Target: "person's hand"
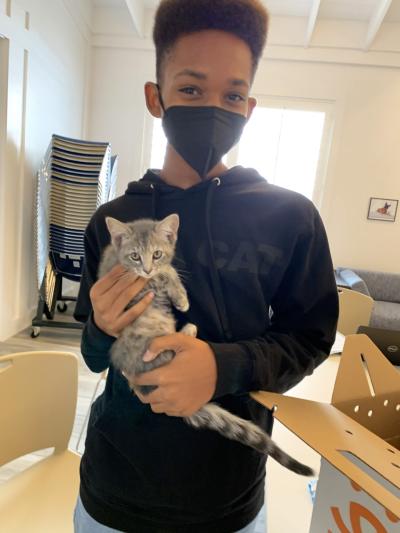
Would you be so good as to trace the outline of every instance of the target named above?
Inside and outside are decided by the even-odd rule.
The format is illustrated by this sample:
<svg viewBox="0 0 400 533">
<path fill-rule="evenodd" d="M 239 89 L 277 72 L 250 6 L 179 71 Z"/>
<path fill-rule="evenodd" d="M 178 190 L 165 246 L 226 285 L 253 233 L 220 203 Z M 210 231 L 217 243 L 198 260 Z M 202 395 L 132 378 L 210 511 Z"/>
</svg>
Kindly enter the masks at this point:
<svg viewBox="0 0 400 533">
<path fill-rule="evenodd" d="M 156 338 L 151 343 L 148 351 L 143 358 L 146 362 L 152 360 L 161 352 L 167 350 L 174 350 L 176 354 L 172 361 L 160 368 L 135 376 L 126 376 L 132 388 L 143 403 L 150 404 L 153 413 L 164 413 L 170 416 L 190 416 L 211 400 L 215 391 L 217 378 L 217 368 L 214 353 L 207 343 L 195 338 L 179 333 L 170 335 Z M 157 389 L 147 395 L 141 394 L 137 387 L 139 385 L 158 385 Z"/>
<path fill-rule="evenodd" d="M 94 321 L 97 327 L 109 335 L 117 338 L 123 329 L 137 319 L 149 305 L 152 302 L 154 294 L 150 292 L 138 303 L 127 311 L 123 311 L 127 305 L 145 286 L 148 280 L 137 276 L 133 273 L 127 271 L 122 265 L 117 265 L 108 273 L 97 281 L 92 287 L 90 291 L 90 297 L 92 304 L 94 316 Z"/>
</svg>

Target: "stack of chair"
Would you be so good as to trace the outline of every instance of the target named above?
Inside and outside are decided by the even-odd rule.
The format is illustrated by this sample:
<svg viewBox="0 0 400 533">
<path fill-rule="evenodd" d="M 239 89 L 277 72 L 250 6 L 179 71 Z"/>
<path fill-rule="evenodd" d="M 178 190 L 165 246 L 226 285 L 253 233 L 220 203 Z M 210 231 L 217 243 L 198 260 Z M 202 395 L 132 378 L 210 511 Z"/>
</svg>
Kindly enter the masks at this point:
<svg viewBox="0 0 400 533">
<path fill-rule="evenodd" d="M 60 322 L 53 321 L 55 307 L 57 302 L 64 302 L 58 305 L 59 311 L 65 311 L 67 307 L 64 301 L 74 301 L 76 297 L 65 297 L 62 293 L 62 282 L 63 278 L 80 283 L 83 270 L 84 252 L 84 232 L 93 214 L 99 206 L 113 198 L 115 192 L 117 157 L 111 157 L 110 143 L 86 141 L 53 135 L 50 144 L 38 175 L 36 210 L 36 224 L 37 276 L 39 295 L 37 315 L 32 322 L 32 338 L 39 335 L 41 326 L 47 326 L 81 328 L 81 324 Z M 48 320 L 43 320 L 44 313 Z"/>
</svg>

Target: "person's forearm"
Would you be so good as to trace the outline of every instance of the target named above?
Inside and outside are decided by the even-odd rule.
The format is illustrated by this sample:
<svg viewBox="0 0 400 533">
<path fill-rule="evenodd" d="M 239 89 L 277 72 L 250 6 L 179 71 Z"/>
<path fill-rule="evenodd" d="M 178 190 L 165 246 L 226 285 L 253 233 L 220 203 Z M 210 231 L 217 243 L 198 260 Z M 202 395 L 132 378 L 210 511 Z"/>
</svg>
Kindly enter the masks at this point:
<svg viewBox="0 0 400 533">
<path fill-rule="evenodd" d="M 94 372 L 99 373 L 109 367 L 110 361 L 110 357 L 109 352 L 116 338 L 108 335 L 98 328 L 93 319 L 93 312 L 89 316 L 84 328 L 81 341 L 81 351 L 85 361 L 90 370 Z"/>
<path fill-rule="evenodd" d="M 247 393 L 256 390 L 267 390 L 273 392 L 284 393 L 298 383 L 328 357 L 335 338 L 338 315 L 338 295 L 330 252 L 325 230 L 320 215 L 310 203 L 311 214 L 308 227 L 299 236 L 292 250 L 289 263 L 278 287 L 270 302 L 271 318 L 265 316 L 266 328 L 259 337 L 232 343 L 208 343 L 214 352 L 218 375 L 214 398 L 228 394 Z"/>
<path fill-rule="evenodd" d="M 214 398 L 230 394 L 237 394 L 260 390 L 267 390 L 273 392 L 284 393 L 298 383 L 306 376 L 311 374 L 317 366 L 323 362 L 329 355 L 331 345 L 330 341 L 316 343 L 309 340 L 304 336 L 281 333 L 271 331 L 267 335 L 246 341 L 234 343 L 208 343 L 214 352 L 217 366 L 217 383 Z"/>
</svg>

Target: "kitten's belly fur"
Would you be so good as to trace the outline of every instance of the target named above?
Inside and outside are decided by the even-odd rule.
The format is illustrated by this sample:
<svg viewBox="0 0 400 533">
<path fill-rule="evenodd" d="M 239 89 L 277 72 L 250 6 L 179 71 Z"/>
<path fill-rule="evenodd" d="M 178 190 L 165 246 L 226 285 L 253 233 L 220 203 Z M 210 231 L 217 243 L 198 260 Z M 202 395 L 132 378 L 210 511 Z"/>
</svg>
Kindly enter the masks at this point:
<svg viewBox="0 0 400 533">
<path fill-rule="evenodd" d="M 153 307 L 154 302 L 132 323 L 132 327 L 128 326 L 124 329 L 120 336 L 120 338 L 126 334 L 133 333 L 137 336 L 144 337 L 151 339 L 158 336 L 171 334 L 176 332 L 176 322 L 172 313 L 165 310 L 164 306 L 160 307 Z"/>
<path fill-rule="evenodd" d="M 173 352 L 169 353 L 165 353 L 166 357 L 156 358 L 159 360 L 148 363 L 143 362 L 142 357 L 149 347 L 152 340 L 156 337 L 172 334 L 176 332 L 176 321 L 167 300 L 163 295 L 159 296 L 156 295 L 153 301 L 145 311 L 128 326 L 124 328 L 117 340 L 112 347 L 111 355 L 114 366 L 129 374 L 136 374 L 153 369 L 164 364 L 174 356 Z M 145 289 L 138 294 L 126 307 L 129 308 L 136 304 L 151 288 L 151 280 Z"/>
<path fill-rule="evenodd" d="M 176 332 L 176 321 L 174 317 L 166 290 L 163 289 L 162 284 L 154 279 L 151 279 L 142 290 L 128 303 L 126 310 L 134 306 L 142 300 L 145 295 L 152 291 L 155 295 L 153 300 L 150 304 L 136 320 L 132 324 L 136 335 L 151 338 Z M 122 335 L 129 329 L 129 325 L 122 333 Z"/>
</svg>

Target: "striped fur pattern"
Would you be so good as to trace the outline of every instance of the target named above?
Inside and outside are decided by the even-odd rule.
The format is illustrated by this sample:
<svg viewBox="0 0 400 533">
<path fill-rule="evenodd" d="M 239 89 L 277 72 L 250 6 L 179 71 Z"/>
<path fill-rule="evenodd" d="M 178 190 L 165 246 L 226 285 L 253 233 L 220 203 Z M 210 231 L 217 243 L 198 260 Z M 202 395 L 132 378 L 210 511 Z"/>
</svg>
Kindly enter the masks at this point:
<svg viewBox="0 0 400 533">
<path fill-rule="evenodd" d="M 126 374 L 135 375 L 163 366 L 173 359 L 176 353 L 170 350 L 162 352 L 154 361 L 144 362 L 142 358 L 154 338 L 176 332 L 176 326 L 171 304 L 183 312 L 189 310 L 189 303 L 186 291 L 180 280 L 177 272 L 172 266 L 179 224 L 179 216 L 174 214 L 159 222 L 147 219 L 124 223 L 110 217 L 105 218 L 111 237 L 111 243 L 103 252 L 99 267 L 98 277 L 102 277 L 120 262 L 127 270 L 149 279 L 145 288 L 128 304 L 127 309 L 139 302 L 147 292 L 153 291 L 155 296 L 151 305 L 130 325 L 126 327 L 114 343 L 111 352 L 111 359 L 114 366 Z M 272 457 L 283 466 L 296 473 L 308 476 L 315 474 L 311 469 L 295 460 L 278 447 L 267 433 L 250 421 L 243 419 L 212 403 L 208 403 L 190 417 L 184 417 L 185 422 L 195 428 L 201 428 L 216 431 L 225 437 L 251 447 L 261 453 Z M 180 332 L 196 337 L 197 327 L 189 323 Z M 152 386 L 140 386 L 141 393 L 148 394 L 157 387 Z"/>
<path fill-rule="evenodd" d="M 253 422 L 243 419 L 212 403 L 208 403 L 193 415 L 184 419 L 188 424 L 196 428 L 206 428 L 216 431 L 225 437 L 234 440 L 251 447 L 263 454 L 269 455 L 286 468 L 298 474 L 306 476 L 311 476 L 315 474 L 312 469 L 296 460 L 283 451 L 271 438 L 271 437 Z"/>
</svg>

